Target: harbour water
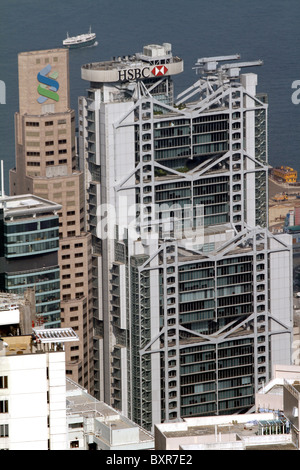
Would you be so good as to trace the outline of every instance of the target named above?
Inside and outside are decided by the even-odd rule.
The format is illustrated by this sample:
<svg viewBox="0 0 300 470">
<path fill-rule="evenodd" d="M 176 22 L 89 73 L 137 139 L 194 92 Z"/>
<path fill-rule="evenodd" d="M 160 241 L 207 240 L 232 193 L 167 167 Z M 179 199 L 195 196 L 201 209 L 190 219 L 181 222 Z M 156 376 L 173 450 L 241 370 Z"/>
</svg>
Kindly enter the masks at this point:
<svg viewBox="0 0 300 470">
<path fill-rule="evenodd" d="M 19 52 L 60 47 L 67 33 L 74 35 L 88 32 L 90 25 L 97 36 L 98 45 L 70 51 L 70 75 L 71 107 L 77 110 L 77 97 L 85 93 L 86 83 L 80 78 L 80 67 L 85 63 L 109 59 L 118 55 L 128 55 L 141 51 L 145 44 L 171 42 L 173 54 L 184 58 L 184 73 L 175 79 L 176 95 L 198 80 L 193 67 L 198 58 L 202 57 L 240 53 L 242 61 L 264 60 L 264 66 L 244 70 L 259 74 L 258 91 L 269 93 L 269 163 L 274 166 L 285 164 L 295 168 L 300 174 L 300 105 L 292 103 L 292 83 L 300 78 L 300 5 L 298 0 L 150 0 L 54 0 L 50 3 L 44 0 L 0 0 L 1 27 L 0 32 L 0 79 L 6 84 L 6 104 L 0 104 L 0 159 L 4 161 L 5 175 L 5 189 L 8 194 L 8 170 L 15 166 L 14 115 L 18 108 L 17 56 Z"/>
</svg>

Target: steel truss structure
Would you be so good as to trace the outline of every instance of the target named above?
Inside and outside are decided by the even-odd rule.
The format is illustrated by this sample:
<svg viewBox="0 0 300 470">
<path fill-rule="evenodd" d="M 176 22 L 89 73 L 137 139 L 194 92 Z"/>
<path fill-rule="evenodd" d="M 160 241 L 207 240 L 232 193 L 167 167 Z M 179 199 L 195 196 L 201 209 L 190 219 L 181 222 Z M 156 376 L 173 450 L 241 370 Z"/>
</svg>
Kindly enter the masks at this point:
<svg viewBox="0 0 300 470">
<path fill-rule="evenodd" d="M 195 67 L 203 76 L 174 101 L 170 76 L 118 85 L 118 103 L 124 91 L 123 108 L 109 121 L 108 108 L 117 104 L 109 101 L 98 103 L 98 126 L 94 126 L 93 136 L 99 145 L 98 165 L 105 176 L 96 183 L 89 172 L 90 200 L 93 190 L 100 203 L 110 200 L 119 216 L 122 211 L 121 198 L 126 194 L 136 203 L 134 218 L 135 239 L 128 239 L 117 223 L 117 240 L 102 240 L 101 265 L 97 272 L 102 290 L 100 297 L 106 299 L 103 315 L 99 314 L 99 324 L 103 326 L 100 338 L 103 357 L 110 360 L 110 368 L 104 380 L 108 383 L 105 399 L 148 430 L 155 422 L 178 420 L 182 417 L 247 411 L 254 403 L 254 394 L 270 377 L 272 365 L 281 358 L 284 362 L 290 359 L 292 338 L 291 249 L 289 239 L 268 233 L 267 174 L 267 109 L 266 96 L 256 94 L 256 74 L 239 74 L 243 67 L 262 65 L 262 61 L 238 63 L 236 56 L 199 59 Z M 119 174 L 116 167 L 126 156 L 119 144 L 123 139 L 131 139 L 134 156 L 125 173 Z M 85 101 L 85 164 L 89 164 L 88 139 L 92 128 L 87 117 L 96 107 L 96 98 Z M 108 132 L 112 138 L 112 145 L 107 142 Z M 107 176 L 109 170 L 111 179 L 109 188 Z M 218 65 L 229 60 L 235 62 Z"/>
</svg>

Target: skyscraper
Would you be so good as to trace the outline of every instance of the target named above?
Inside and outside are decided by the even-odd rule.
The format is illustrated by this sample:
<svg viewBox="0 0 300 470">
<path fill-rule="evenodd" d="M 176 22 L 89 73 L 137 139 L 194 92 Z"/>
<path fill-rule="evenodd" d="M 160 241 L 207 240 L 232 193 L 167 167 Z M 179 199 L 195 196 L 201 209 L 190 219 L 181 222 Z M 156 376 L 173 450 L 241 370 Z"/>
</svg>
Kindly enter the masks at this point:
<svg viewBox="0 0 300 470">
<path fill-rule="evenodd" d="M 171 44 L 145 46 L 142 53 L 82 66 L 82 78 L 89 82 L 87 96 L 79 98 L 79 145 L 80 163 L 88 193 L 87 207 L 89 229 L 93 238 L 94 312 L 98 343 L 99 366 L 95 373 L 95 393 L 148 430 L 156 423 L 192 416 L 244 412 L 254 404 L 254 393 L 269 379 L 273 363 L 290 363 L 292 330 L 292 279 L 290 238 L 270 234 L 267 229 L 267 98 L 256 91 L 257 74 L 241 72 L 244 67 L 259 66 L 261 62 L 240 62 L 238 55 L 199 59 L 195 67 L 201 78 L 175 99 L 172 75 L 183 72 L 183 60 L 172 55 Z"/>
<path fill-rule="evenodd" d="M 35 301 L 36 313 L 32 323 L 42 325 L 46 328 L 55 328 L 60 326 L 60 271 L 58 263 L 59 235 L 59 222 L 58 213 L 61 209 L 60 205 L 32 195 L 11 196 L 3 196 L 0 200 L 0 236 L 1 240 L 0 255 L 0 291 L 22 295 L 28 289 L 33 289 L 35 294 Z"/>
<path fill-rule="evenodd" d="M 61 326 L 72 326 L 80 338 L 78 345 L 66 347 L 66 363 L 68 376 L 91 392 L 92 362 L 91 350 L 92 332 L 92 310 L 90 294 L 91 236 L 85 231 L 84 212 L 84 184 L 83 173 L 78 170 L 75 135 L 75 112 L 70 107 L 69 74 L 69 57 L 67 49 L 54 49 L 43 51 L 35 51 L 20 53 L 18 57 L 19 77 L 19 110 L 15 116 L 16 168 L 10 171 L 10 195 L 30 193 L 60 204 L 59 219 L 59 257 L 61 292 Z"/>
</svg>

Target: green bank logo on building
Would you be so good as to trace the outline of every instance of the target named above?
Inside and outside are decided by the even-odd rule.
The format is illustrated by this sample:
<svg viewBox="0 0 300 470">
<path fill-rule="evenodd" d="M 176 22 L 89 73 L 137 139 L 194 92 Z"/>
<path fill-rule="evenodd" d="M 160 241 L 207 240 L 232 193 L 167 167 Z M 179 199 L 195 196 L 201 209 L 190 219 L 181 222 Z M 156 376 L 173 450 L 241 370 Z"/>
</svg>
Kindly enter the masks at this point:
<svg viewBox="0 0 300 470">
<path fill-rule="evenodd" d="M 59 96 L 57 92 L 59 88 L 59 83 L 57 82 L 58 72 L 54 72 L 50 73 L 51 71 L 51 65 L 49 64 L 41 70 L 37 75 L 37 80 L 38 78 L 39 84 L 37 90 L 41 96 L 36 100 L 42 105 L 48 98 L 55 101 L 59 101 Z"/>
</svg>

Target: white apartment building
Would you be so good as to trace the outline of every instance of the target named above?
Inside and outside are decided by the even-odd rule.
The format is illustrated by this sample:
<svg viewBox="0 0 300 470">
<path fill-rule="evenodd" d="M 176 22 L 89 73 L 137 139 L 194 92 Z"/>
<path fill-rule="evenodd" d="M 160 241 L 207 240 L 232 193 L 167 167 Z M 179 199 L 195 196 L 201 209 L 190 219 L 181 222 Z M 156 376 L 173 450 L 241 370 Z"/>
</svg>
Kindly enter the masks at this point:
<svg viewBox="0 0 300 470">
<path fill-rule="evenodd" d="M 72 329 L 59 328 L 50 330 L 33 330 L 33 335 L 2 336 L 0 340 L 0 449 L 17 450 L 65 450 L 67 446 L 66 397 L 65 355 L 64 348 L 64 342 L 78 342 L 78 337 Z"/>
<path fill-rule="evenodd" d="M 88 391 L 70 379 L 66 378 L 65 365 L 65 343 L 76 344 L 79 339 L 76 333 L 70 328 L 49 329 L 39 328 L 32 329 L 31 319 L 35 317 L 34 292 L 27 291 L 25 296 L 13 294 L 0 294 L 0 449 L 15 450 L 149 450 L 154 448 L 154 436 L 149 433 L 122 415 L 104 402 L 100 402 L 88 393 Z"/>
</svg>

